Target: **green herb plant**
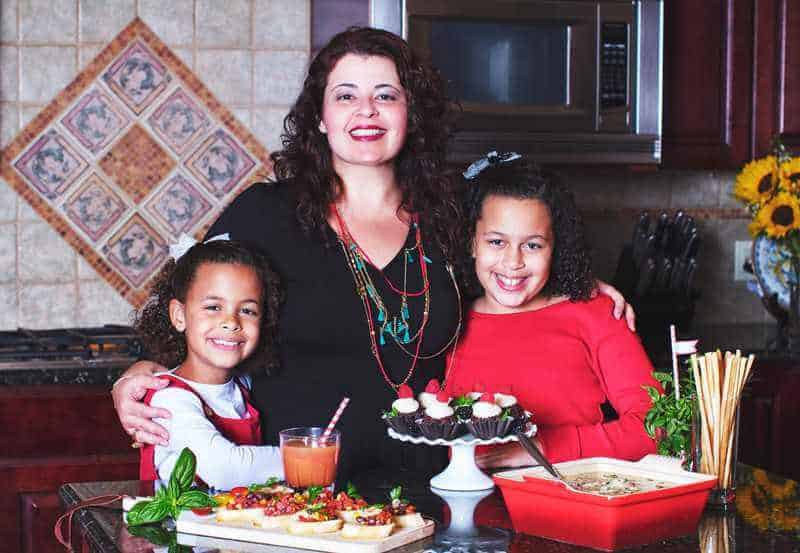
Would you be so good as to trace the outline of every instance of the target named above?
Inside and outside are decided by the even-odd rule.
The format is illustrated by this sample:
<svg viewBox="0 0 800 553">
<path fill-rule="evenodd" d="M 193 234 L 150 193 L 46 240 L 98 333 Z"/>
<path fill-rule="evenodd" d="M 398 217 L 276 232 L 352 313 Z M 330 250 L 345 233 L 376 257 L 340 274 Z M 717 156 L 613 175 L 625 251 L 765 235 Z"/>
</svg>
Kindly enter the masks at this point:
<svg viewBox="0 0 800 553">
<path fill-rule="evenodd" d="M 659 454 L 668 456 L 681 457 L 685 466 L 691 458 L 692 442 L 692 421 L 695 402 L 695 388 L 691 371 L 684 371 L 685 376 L 680 381 L 681 389 L 680 400 L 675 398 L 673 377 L 671 373 L 654 371 L 653 375 L 665 391 L 662 393 L 654 386 L 643 386 L 652 401 L 652 406 L 645 418 L 644 422 L 645 430 L 650 437 L 657 440 L 657 450 Z"/>
<path fill-rule="evenodd" d="M 128 512 L 127 522 L 130 527 L 161 521 L 168 517 L 177 518 L 181 511 L 191 509 L 197 509 L 216 506 L 216 502 L 207 493 L 192 487 L 194 481 L 196 465 L 196 458 L 189 448 L 184 448 L 180 454 L 169 480 L 167 487 L 159 489 L 153 499 L 139 502 Z"/>
</svg>

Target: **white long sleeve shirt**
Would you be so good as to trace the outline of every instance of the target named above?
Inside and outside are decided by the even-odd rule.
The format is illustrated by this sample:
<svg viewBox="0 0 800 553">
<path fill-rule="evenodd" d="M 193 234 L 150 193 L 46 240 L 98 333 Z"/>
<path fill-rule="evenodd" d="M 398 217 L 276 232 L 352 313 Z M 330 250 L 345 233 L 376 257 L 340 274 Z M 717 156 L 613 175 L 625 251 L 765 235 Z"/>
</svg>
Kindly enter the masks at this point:
<svg viewBox="0 0 800 553">
<path fill-rule="evenodd" d="M 226 490 L 238 486 L 262 482 L 273 476 L 283 478 L 283 466 L 279 448 L 272 446 L 239 446 L 225 438 L 204 414 L 202 404 L 196 395 L 186 390 L 171 386 L 154 393 L 150 402 L 152 406 L 166 408 L 173 415 L 168 419 L 154 419 L 168 430 L 170 437 L 168 446 L 155 445 L 154 456 L 155 466 L 161 482 L 167 483 L 182 448 L 187 447 L 195 454 L 197 461 L 196 473 L 211 487 Z M 180 378 L 194 390 L 217 415 L 227 418 L 247 418 L 247 409 L 241 391 L 233 379 L 223 384 L 203 384 Z M 181 378 L 169 371 L 172 377 Z M 249 387 L 250 383 L 248 378 L 245 383 Z"/>
</svg>

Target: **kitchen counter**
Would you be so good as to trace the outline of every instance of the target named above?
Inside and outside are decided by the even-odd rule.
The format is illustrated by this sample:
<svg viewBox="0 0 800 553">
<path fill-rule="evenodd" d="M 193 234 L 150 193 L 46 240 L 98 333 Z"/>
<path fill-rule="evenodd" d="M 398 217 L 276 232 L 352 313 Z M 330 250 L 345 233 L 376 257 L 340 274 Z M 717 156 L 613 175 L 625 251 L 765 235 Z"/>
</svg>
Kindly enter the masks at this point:
<svg viewBox="0 0 800 553">
<path fill-rule="evenodd" d="M 800 493 L 797 483 L 745 465 L 739 465 L 736 509 L 724 512 L 708 509 L 704 514 L 697 532 L 687 536 L 627 550 L 643 553 L 667 552 L 672 553 L 800 553 Z M 427 486 L 427 480 L 408 475 L 390 483 L 381 478 L 366 478 L 358 482 L 359 488 L 369 500 L 384 497 L 393 483 L 404 484 L 404 494 L 416 504 L 421 512 L 437 521 L 436 535 L 394 551 L 405 553 L 418 552 L 432 553 L 485 551 L 490 552 L 587 553 L 593 550 L 526 535 L 514 533 L 499 491 L 469 496 L 459 492 L 436 493 Z M 122 522 L 122 514 L 118 502 L 115 508 L 90 508 L 79 511 L 75 517 L 73 543 L 86 545 L 89 551 L 105 553 L 149 551 L 147 542 L 128 533 Z M 64 484 L 58 493 L 67 507 L 90 497 L 109 494 L 152 495 L 152 483 L 137 481 Z M 294 552 L 299 550 L 181 535 L 177 537 L 178 543 L 209 546 L 208 551 L 257 552 Z"/>
</svg>

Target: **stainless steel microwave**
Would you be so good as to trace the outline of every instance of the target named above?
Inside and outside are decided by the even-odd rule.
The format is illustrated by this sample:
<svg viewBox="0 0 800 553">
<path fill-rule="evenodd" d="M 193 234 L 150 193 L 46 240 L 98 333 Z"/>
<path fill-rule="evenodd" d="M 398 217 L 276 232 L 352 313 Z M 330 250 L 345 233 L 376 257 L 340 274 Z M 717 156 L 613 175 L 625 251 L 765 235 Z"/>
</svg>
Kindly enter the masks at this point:
<svg viewBox="0 0 800 553">
<path fill-rule="evenodd" d="M 661 151 L 663 0 L 371 0 L 371 24 L 404 36 L 415 51 L 432 62 L 448 81 L 450 94 L 459 100 L 463 110 L 451 147 L 453 162 L 469 161 L 492 149 L 521 151 L 545 163 L 660 163 Z"/>
</svg>

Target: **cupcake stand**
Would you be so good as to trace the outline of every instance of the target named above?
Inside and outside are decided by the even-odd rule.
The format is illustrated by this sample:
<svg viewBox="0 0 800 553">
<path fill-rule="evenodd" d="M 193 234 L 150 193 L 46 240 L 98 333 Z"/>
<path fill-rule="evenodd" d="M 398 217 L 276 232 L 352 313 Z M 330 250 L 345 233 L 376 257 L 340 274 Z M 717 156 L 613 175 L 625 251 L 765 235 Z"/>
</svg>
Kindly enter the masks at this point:
<svg viewBox="0 0 800 553">
<path fill-rule="evenodd" d="M 433 440 L 423 437 L 413 437 L 406 434 L 400 434 L 389 428 L 387 430 L 390 437 L 401 441 L 432 446 L 447 446 L 451 448 L 450 464 L 442 472 L 431 478 L 430 483 L 433 492 L 440 496 L 447 504 L 450 511 L 450 524 L 444 536 L 455 541 L 449 545 L 457 544 L 460 539 L 474 538 L 480 536 L 491 542 L 495 540 L 507 540 L 506 534 L 494 536 L 498 531 L 494 530 L 492 535 L 482 536 L 489 530 L 475 527 L 473 514 L 478 503 L 492 492 L 494 485 L 493 480 L 477 467 L 475 460 L 475 448 L 480 445 L 500 444 L 519 441 L 515 435 L 486 440 L 478 439 L 470 433 L 453 440 L 437 439 Z M 530 438 L 536 433 L 535 424 L 528 423 L 524 434 Z"/>
</svg>

